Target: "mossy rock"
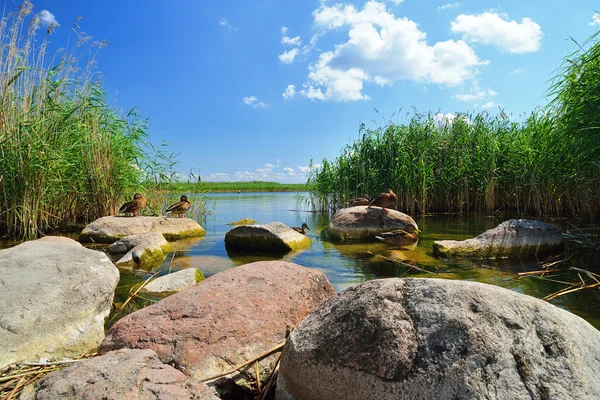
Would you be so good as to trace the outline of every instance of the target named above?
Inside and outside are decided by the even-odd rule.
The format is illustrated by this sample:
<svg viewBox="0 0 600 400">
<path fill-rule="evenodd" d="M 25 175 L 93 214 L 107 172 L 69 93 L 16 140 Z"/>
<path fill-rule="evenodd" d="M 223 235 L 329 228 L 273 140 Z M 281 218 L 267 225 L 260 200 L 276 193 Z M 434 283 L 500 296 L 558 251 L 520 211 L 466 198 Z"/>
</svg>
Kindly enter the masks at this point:
<svg viewBox="0 0 600 400">
<path fill-rule="evenodd" d="M 301 250 L 311 245 L 311 239 L 297 232 L 281 222 L 274 222 L 266 225 L 244 225 L 236 227 L 227 232 L 225 236 L 225 245 L 228 251 L 241 252 L 249 252 L 273 254 L 285 254 L 293 250 Z"/>
<path fill-rule="evenodd" d="M 252 225 L 256 224 L 256 221 L 250 218 L 244 218 L 227 224 L 228 225 L 236 226 L 243 225 Z"/>
</svg>

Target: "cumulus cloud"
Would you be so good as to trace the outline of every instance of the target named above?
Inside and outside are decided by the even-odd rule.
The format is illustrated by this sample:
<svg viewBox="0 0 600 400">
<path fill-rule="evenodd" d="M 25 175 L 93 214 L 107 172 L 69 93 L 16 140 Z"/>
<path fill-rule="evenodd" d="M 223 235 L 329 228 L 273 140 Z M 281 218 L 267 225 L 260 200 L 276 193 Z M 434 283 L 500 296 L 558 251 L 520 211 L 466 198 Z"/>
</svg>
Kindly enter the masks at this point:
<svg viewBox="0 0 600 400">
<path fill-rule="evenodd" d="M 600 13 L 596 12 L 595 12 L 592 17 L 591 21 L 589 23 L 590 26 L 599 25 L 600 25 Z"/>
<path fill-rule="evenodd" d="M 55 25 L 55 26 L 59 26 L 59 24 L 53 14 L 47 10 L 42 10 L 38 15 L 39 18 L 42 23 L 46 26 Z"/>
<path fill-rule="evenodd" d="M 284 52 L 278 56 L 279 60 L 283 63 L 288 64 L 292 63 L 297 55 L 299 50 L 298 48 L 294 48 L 292 49 Z"/>
<path fill-rule="evenodd" d="M 264 166 L 265 168 L 269 168 L 271 169 L 276 167 L 272 164 L 270 163 L 266 164 Z"/>
<path fill-rule="evenodd" d="M 455 33 L 463 33 L 463 40 L 490 45 L 494 45 L 502 49 L 511 53 L 525 53 L 538 51 L 540 47 L 543 34 L 540 26 L 529 18 L 523 18 L 520 23 L 514 20 L 509 20 L 507 15 L 489 12 L 486 12 L 478 15 L 469 15 L 461 14 L 455 20 L 451 22 L 451 31 Z"/>
<path fill-rule="evenodd" d="M 452 96 L 454 98 L 460 101 L 471 101 L 483 99 L 487 97 L 488 96 L 494 96 L 498 93 L 488 88 L 487 91 L 481 90 L 477 90 L 473 93 L 465 94 L 459 94 Z"/>
<path fill-rule="evenodd" d="M 460 5 L 460 3 L 458 2 L 453 2 L 455 3 L 450 3 L 442 5 L 437 8 L 438 11 L 450 9 L 459 7 Z"/>
<path fill-rule="evenodd" d="M 492 102 L 494 101 L 489 101 L 485 103 L 481 106 L 481 107 L 485 109 L 490 108 L 496 107 L 501 107 L 504 105 L 497 103 Z"/>
<path fill-rule="evenodd" d="M 420 30 L 416 23 L 406 18 L 398 18 L 386 9 L 385 3 L 369 0 L 360 11 L 351 4 L 337 4 L 330 6 L 323 4 L 313 12 L 315 26 L 322 32 L 347 29 L 348 40 L 336 45 L 334 50 L 323 52 L 315 63 L 310 65 L 308 79 L 299 93 L 311 99 L 341 101 L 367 100 L 369 96 L 363 93 L 364 82 L 373 82 L 380 85 L 392 84 L 401 80 L 409 80 L 455 86 L 471 78 L 478 66 L 486 65 L 487 61 L 480 60 L 471 47 L 461 40 L 449 40 L 429 45 L 426 40 L 426 34 Z"/>
<path fill-rule="evenodd" d="M 395 4 L 396 5 L 402 4 L 401 3 L 405 0 L 389 0 L 390 2 Z"/>
<path fill-rule="evenodd" d="M 201 177 L 205 181 L 251 181 L 255 180 L 270 181 L 285 183 L 302 183 L 306 182 L 309 170 L 309 167 L 298 167 L 296 171 L 293 167 L 287 167 L 280 169 L 279 165 L 276 166 L 271 163 L 266 163 L 263 168 L 258 168 L 255 170 L 236 171 L 235 173 L 219 172 L 211 173 Z M 277 160 L 278 165 L 281 160 Z M 318 165 L 314 167 L 315 169 Z"/>
<path fill-rule="evenodd" d="M 244 104 L 249 105 L 255 108 L 264 108 L 267 106 L 264 102 L 260 101 L 257 97 L 253 96 L 243 97 L 242 101 Z"/>
<path fill-rule="evenodd" d="M 283 98 L 287 100 L 293 98 L 296 92 L 295 87 L 295 85 L 291 84 L 289 85 L 288 85 L 282 94 Z"/>
</svg>

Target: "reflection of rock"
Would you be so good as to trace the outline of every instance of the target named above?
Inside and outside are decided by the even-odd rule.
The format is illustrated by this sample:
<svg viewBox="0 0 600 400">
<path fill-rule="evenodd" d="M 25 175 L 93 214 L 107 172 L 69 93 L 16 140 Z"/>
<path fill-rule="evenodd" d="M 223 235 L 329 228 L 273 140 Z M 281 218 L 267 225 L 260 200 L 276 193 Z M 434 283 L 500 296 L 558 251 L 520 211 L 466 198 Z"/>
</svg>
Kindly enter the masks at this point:
<svg viewBox="0 0 600 400">
<path fill-rule="evenodd" d="M 280 222 L 274 222 L 264 225 L 244 225 L 236 227 L 227 232 L 225 236 L 225 243 L 227 250 L 231 250 L 241 252 L 260 252 L 267 253 L 284 254 L 292 250 L 296 250 L 305 248 L 309 246 L 311 242 L 309 238 L 295 231 L 286 225 Z"/>
<path fill-rule="evenodd" d="M 282 261 L 271 261 L 248 264 L 219 273 L 196 285 L 122 318 L 107 332 L 107 336 L 100 348 L 101 353 L 120 348 L 148 348 L 156 351 L 163 363 L 174 363 L 188 375 L 198 380 L 206 379 L 251 359 L 284 341 L 286 326 L 295 327 L 309 311 L 335 293 L 323 272 Z M 260 363 L 261 379 L 267 379 L 274 366 L 276 360 L 272 357 Z M 247 382 L 248 376 L 236 374 L 235 378 Z M 254 373 L 253 367 L 247 374 Z"/>
<path fill-rule="evenodd" d="M 135 350 L 123 349 L 76 363 L 61 370 L 50 373 L 33 385 L 26 387 L 19 399 L 25 400 L 76 399 L 141 399 L 146 400 L 165 399 L 219 400 L 205 384 L 196 382 L 188 378 L 180 371 L 161 362 L 153 350 Z"/>
<path fill-rule="evenodd" d="M 395 278 L 370 281 L 345 291 L 327 300 L 307 317 L 291 334 L 284 349 L 278 377 L 276 399 L 480 399 L 600 399 L 600 387 L 596 382 L 600 364 L 600 332 L 581 318 L 543 301 L 498 287 L 472 282 L 421 278 L 404 280 Z"/>
<path fill-rule="evenodd" d="M 216 256 L 180 256 L 173 259 L 172 267 L 175 269 L 196 268 L 202 272 L 204 276 L 210 276 L 226 270 L 235 266 L 235 265 L 229 258 Z"/>
<path fill-rule="evenodd" d="M 197 222 L 189 218 L 176 218 L 154 217 L 121 217 L 109 216 L 100 218 L 87 225 L 80 235 L 80 241 L 103 243 L 111 243 L 125 236 L 141 233 L 150 232 L 157 232 L 162 233 L 167 240 L 171 241 L 189 237 L 203 236 L 206 232 Z"/>
<path fill-rule="evenodd" d="M 0 367 L 19 361 L 37 361 L 41 357 L 56 359 L 77 356 L 96 348 L 104 336 L 104 319 L 108 316 L 119 277 L 118 270 L 104 253 L 87 249 L 75 241 L 64 237 L 48 237 L 42 239 L 26 242 L 14 247 L 0 251 Z"/>
<path fill-rule="evenodd" d="M 142 293 L 161 296 L 176 293 L 205 279 L 201 271 L 195 267 L 171 273 L 154 279 L 141 289 Z"/>
<path fill-rule="evenodd" d="M 144 267 L 160 263 L 172 249 L 172 247 L 159 232 L 149 232 L 126 236 L 112 244 L 109 248 L 110 254 L 129 252 L 116 262 L 116 266 L 138 265 Z"/>
<path fill-rule="evenodd" d="M 378 207 L 357 206 L 339 210 L 335 213 L 330 222 L 327 229 L 329 235 L 332 239 L 349 240 L 357 240 L 374 239 L 375 236 L 381 233 L 401 229 L 411 232 L 418 227 L 416 223 L 410 216 L 395 210 L 387 210 L 387 212 Z"/>
<path fill-rule="evenodd" d="M 513 219 L 502 223 L 495 228 L 488 230 L 474 238 L 461 241 L 449 240 L 436 241 L 433 245 L 434 254 L 444 257 L 502 258 L 544 254 L 562 250 L 563 243 L 561 230 L 554 225 L 538 221 L 522 219 Z"/>
</svg>

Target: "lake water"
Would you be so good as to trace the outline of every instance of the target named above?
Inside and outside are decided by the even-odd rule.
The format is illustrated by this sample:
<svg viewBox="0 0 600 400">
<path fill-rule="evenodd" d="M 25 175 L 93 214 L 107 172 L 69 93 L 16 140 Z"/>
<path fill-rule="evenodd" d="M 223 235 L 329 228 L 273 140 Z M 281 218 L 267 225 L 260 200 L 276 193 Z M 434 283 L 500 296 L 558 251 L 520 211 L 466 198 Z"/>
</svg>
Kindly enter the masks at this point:
<svg viewBox="0 0 600 400">
<path fill-rule="evenodd" d="M 461 216 L 420 216 L 414 217 L 421 231 L 419 242 L 414 250 L 396 250 L 381 242 L 344 244 L 331 242 L 325 234 L 330 215 L 311 212 L 307 204 L 309 193 L 206 193 L 211 214 L 200 222 L 208 233 L 202 238 L 183 240 L 175 243 L 176 250 L 165 259 L 163 263 L 152 271 L 160 274 L 191 267 L 198 267 L 208 277 L 222 270 L 255 261 L 281 259 L 323 271 L 337 292 L 370 279 L 394 277 L 427 277 L 478 281 L 503 287 L 540 298 L 567 287 L 565 283 L 554 282 L 579 282 L 579 277 L 575 273 L 555 275 L 553 281 L 531 277 L 517 277 L 518 272 L 541 270 L 539 260 L 481 261 L 449 261 L 432 257 L 432 241 L 444 239 L 464 239 L 473 237 L 509 218 Z M 291 226 L 299 226 L 306 221 L 311 230 L 306 233 L 312 241 L 311 246 L 304 250 L 290 253 L 282 257 L 230 255 L 224 247 L 225 232 L 233 228 L 230 223 L 244 218 L 250 218 L 261 224 L 279 221 Z M 578 314 L 600 329 L 600 293 L 597 288 L 584 290 L 555 298 L 551 303 Z M 600 257 L 597 250 L 581 247 L 575 242 L 568 242 L 567 253 L 571 258 L 561 265 L 573 265 L 599 273 Z M 150 271 L 123 270 L 116 300 L 122 302 L 129 296 L 131 288 L 149 277 Z M 137 298 L 128 312 L 148 304 L 145 300 Z M 394 263 L 390 259 L 417 265 L 421 270 L 417 270 Z M 573 225 L 570 221 L 555 222 L 565 230 Z"/>
</svg>

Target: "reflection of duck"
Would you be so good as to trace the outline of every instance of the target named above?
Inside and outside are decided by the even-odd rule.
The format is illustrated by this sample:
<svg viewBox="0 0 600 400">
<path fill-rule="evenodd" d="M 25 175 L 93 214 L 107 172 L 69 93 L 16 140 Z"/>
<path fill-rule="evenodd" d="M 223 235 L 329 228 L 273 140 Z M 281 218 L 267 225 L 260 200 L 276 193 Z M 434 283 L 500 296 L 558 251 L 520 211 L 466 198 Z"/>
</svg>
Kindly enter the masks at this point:
<svg viewBox="0 0 600 400">
<path fill-rule="evenodd" d="M 370 202 L 370 199 L 368 195 L 364 193 L 363 197 L 359 197 L 354 199 L 349 202 L 349 206 L 351 207 L 358 206 L 368 206 Z"/>
<path fill-rule="evenodd" d="M 309 229 L 310 230 L 307 224 L 305 223 L 303 223 L 301 228 L 296 227 L 292 227 L 292 229 L 304 235 L 306 234 L 305 229 Z"/>
<path fill-rule="evenodd" d="M 134 217 L 138 216 L 137 214 L 143 210 L 146 206 L 147 202 L 146 198 L 140 193 L 135 193 L 133 200 L 126 203 L 122 205 L 118 212 L 121 213 L 133 213 Z"/>
<path fill-rule="evenodd" d="M 380 193 L 374 198 L 370 202 L 368 207 L 374 206 L 378 206 L 382 208 L 386 213 L 387 211 L 385 207 L 393 204 L 396 202 L 397 198 L 393 191 L 390 189 L 386 189 L 384 192 Z"/>
<path fill-rule="evenodd" d="M 417 235 L 420 230 L 416 229 L 412 232 L 408 232 L 402 229 L 398 229 L 393 231 L 382 233 L 378 236 L 374 236 L 378 239 L 388 244 L 401 248 L 405 246 L 409 246 L 415 244 L 418 239 Z"/>
<path fill-rule="evenodd" d="M 168 213 L 175 214 L 179 214 L 180 217 L 185 217 L 184 214 L 191 208 L 191 204 L 188 200 L 186 195 L 182 195 L 180 198 L 180 201 L 170 206 L 166 211 Z"/>
</svg>

